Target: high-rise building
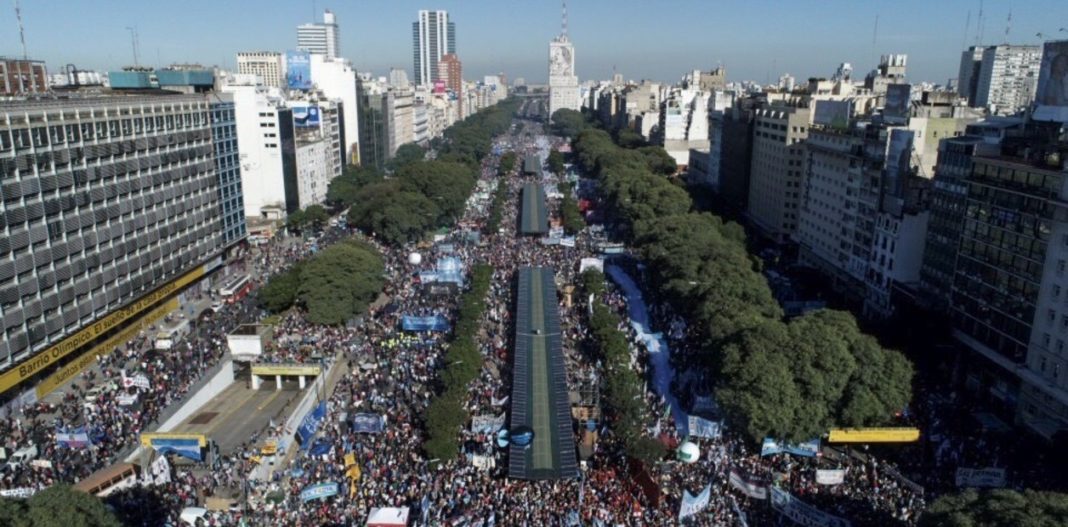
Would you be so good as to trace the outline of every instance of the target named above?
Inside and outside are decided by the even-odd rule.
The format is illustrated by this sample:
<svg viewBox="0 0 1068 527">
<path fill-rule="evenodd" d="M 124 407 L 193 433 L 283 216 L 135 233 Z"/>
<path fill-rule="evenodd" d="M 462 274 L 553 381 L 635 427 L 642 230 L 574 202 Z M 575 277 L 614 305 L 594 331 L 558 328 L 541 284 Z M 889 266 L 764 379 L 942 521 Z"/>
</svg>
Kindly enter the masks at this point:
<svg viewBox="0 0 1068 527">
<path fill-rule="evenodd" d="M 220 206 L 224 245 L 229 245 L 247 236 L 247 225 L 245 220 L 243 191 L 237 133 L 235 108 L 232 96 L 228 94 L 218 94 L 212 98 L 210 107 L 213 145 L 218 186 L 218 198 Z"/>
<path fill-rule="evenodd" d="M 418 20 L 412 24 L 413 38 L 413 83 L 418 86 L 427 86 L 439 79 L 439 62 L 445 54 L 456 54 L 455 29 L 455 23 L 450 21 L 448 13 L 443 10 L 434 11 L 420 10 L 418 14 Z"/>
<path fill-rule="evenodd" d="M 379 170 L 384 169 L 388 157 L 389 140 L 387 136 L 387 127 L 388 123 L 386 102 L 387 102 L 388 87 L 367 76 L 362 76 L 357 79 L 359 133 L 359 146 L 361 165 L 375 168 Z"/>
<path fill-rule="evenodd" d="M 805 149 L 802 143 L 808 136 L 808 131 L 811 121 L 810 109 L 794 106 L 776 106 L 758 110 L 755 116 L 747 215 L 763 234 L 777 243 L 787 242 L 797 228 L 799 208 L 801 201 Z"/>
<path fill-rule="evenodd" d="M 255 52 L 238 52 L 237 57 L 237 65 L 238 73 L 257 75 L 264 85 L 277 88 L 283 88 L 285 84 L 285 74 L 286 68 L 285 55 L 279 52 L 263 51 Z"/>
<path fill-rule="evenodd" d="M 0 57 L 0 96 L 12 96 L 45 93 L 49 89 L 47 73 L 44 62 L 40 61 L 11 59 Z"/>
<path fill-rule="evenodd" d="M 549 110 L 550 116 L 560 109 L 580 110 L 582 101 L 578 78 L 575 69 L 575 54 L 574 45 L 570 42 L 567 32 L 566 9 L 564 13 L 561 34 L 553 39 L 549 45 Z"/>
<path fill-rule="evenodd" d="M 1029 106 L 1034 99 L 1041 62 L 1042 49 L 1038 46 L 1014 45 L 1003 44 L 994 46 L 980 47 L 972 47 L 963 52 L 958 79 L 958 89 L 960 94 L 969 98 L 969 106 L 986 108 L 996 115 L 1012 115 Z"/>
<path fill-rule="evenodd" d="M 233 153 L 228 138 L 231 120 L 224 101 L 211 94 L 89 96 L 62 99 L 0 102 L 0 177 L 3 181 L 0 236 L 0 368 L 6 369 L 0 389 L 5 391 L 54 368 L 109 338 L 123 325 L 168 302 L 221 263 L 228 241 L 239 239 L 242 228 L 230 224 L 219 191 L 234 194 L 232 172 L 220 178 L 220 167 L 229 172 Z M 217 151 L 229 159 L 218 160 Z"/>
<path fill-rule="evenodd" d="M 342 142 L 341 149 L 345 160 L 350 164 L 357 164 L 359 160 L 359 149 L 358 145 L 359 135 L 358 126 L 357 73 L 348 60 L 340 58 L 329 58 L 323 55 L 311 54 L 310 59 L 311 80 L 316 87 L 327 97 L 341 102 L 343 128 L 339 131 Z"/>
<path fill-rule="evenodd" d="M 463 89 L 462 62 L 455 54 L 450 53 L 443 56 L 438 64 L 438 80 L 443 82 L 446 88 L 458 97 L 458 112 L 463 115 L 462 93 Z"/>
<path fill-rule="evenodd" d="M 406 71 L 402 68 L 391 68 L 389 74 L 389 83 L 391 87 L 400 88 L 407 88 L 410 84 Z"/>
<path fill-rule="evenodd" d="M 335 15 L 329 10 L 324 10 L 323 23 L 310 23 L 302 24 L 297 27 L 298 37 L 298 50 L 325 55 L 329 58 L 340 58 L 339 30 Z"/>
</svg>

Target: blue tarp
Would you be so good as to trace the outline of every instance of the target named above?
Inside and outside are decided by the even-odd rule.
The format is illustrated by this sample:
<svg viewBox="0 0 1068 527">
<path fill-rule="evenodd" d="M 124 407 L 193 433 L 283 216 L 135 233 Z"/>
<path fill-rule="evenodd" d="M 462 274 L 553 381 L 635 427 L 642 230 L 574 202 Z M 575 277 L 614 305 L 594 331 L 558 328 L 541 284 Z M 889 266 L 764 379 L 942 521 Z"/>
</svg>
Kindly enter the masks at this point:
<svg viewBox="0 0 1068 527">
<path fill-rule="evenodd" d="M 434 331 L 443 332 L 448 331 L 449 325 L 444 316 L 438 315 L 425 317 L 407 316 L 402 316 L 402 329 L 405 331 Z"/>
<path fill-rule="evenodd" d="M 297 430 L 298 437 L 302 445 L 306 448 L 309 446 L 309 441 L 316 432 L 320 424 L 325 417 L 327 408 L 326 409 L 327 402 L 323 401 L 305 416 Z"/>
<path fill-rule="evenodd" d="M 195 438 L 153 438 L 151 441 L 151 447 L 161 454 L 166 454 L 171 453 L 197 461 L 202 461 L 202 454 L 199 440 Z"/>
<path fill-rule="evenodd" d="M 358 433 L 368 433 L 375 434 L 380 433 L 384 430 L 385 424 L 385 418 L 377 414 L 361 413 L 354 416 L 352 422 L 352 430 Z"/>
</svg>

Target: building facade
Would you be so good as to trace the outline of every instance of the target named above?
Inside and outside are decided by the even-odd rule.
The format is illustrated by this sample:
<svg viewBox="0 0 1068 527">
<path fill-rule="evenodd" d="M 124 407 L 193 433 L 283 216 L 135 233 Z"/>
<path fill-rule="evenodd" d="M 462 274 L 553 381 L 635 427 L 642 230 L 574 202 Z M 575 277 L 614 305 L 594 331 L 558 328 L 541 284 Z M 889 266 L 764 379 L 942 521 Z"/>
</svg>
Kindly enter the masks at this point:
<svg viewBox="0 0 1068 527">
<path fill-rule="evenodd" d="M 988 46 L 983 49 L 979 75 L 976 85 L 976 93 L 974 106 L 987 108 L 994 115 L 1012 115 L 1029 106 L 1034 99 L 1041 62 L 1041 46 L 1006 45 Z"/>
<path fill-rule="evenodd" d="M 0 96 L 13 96 L 46 93 L 49 89 L 48 77 L 44 62 L 40 61 L 11 59 L 0 57 Z"/>
<path fill-rule="evenodd" d="M 578 78 L 575 69 L 575 54 L 574 47 L 567 35 L 565 32 L 551 41 L 549 47 L 549 110 L 550 116 L 560 109 L 580 110 L 582 102 Z"/>
<path fill-rule="evenodd" d="M 445 54 L 456 54 L 455 24 L 449 18 L 447 11 L 440 10 L 436 11 L 420 10 L 418 14 L 418 20 L 412 24 L 413 40 L 413 81 L 416 86 L 423 86 L 432 85 L 434 81 L 439 80 L 439 72 L 438 63 Z"/>
<path fill-rule="evenodd" d="M 227 242 L 214 147 L 224 139 L 213 140 L 213 130 L 227 128 L 228 117 L 213 124 L 213 104 L 211 96 L 198 95 L 86 97 L 79 99 L 0 103 L 0 179 L 3 191 L 0 255 L 0 314 L 4 335 L 0 342 L 0 364 L 5 369 L 19 363 L 18 374 L 39 372 L 55 364 L 58 359 L 101 336 L 132 314 L 153 305 L 162 293 L 176 291 L 200 277 L 221 254 Z"/>
<path fill-rule="evenodd" d="M 264 85 L 277 88 L 285 88 L 285 74 L 286 68 L 285 57 L 284 53 L 265 51 L 239 52 L 237 56 L 237 65 L 238 73 L 256 75 Z"/>
<path fill-rule="evenodd" d="M 212 134 L 218 190 L 218 198 L 221 213 L 219 220 L 222 224 L 223 245 L 230 245 L 244 238 L 247 234 L 241 178 L 240 155 L 238 147 L 235 107 L 230 95 L 222 95 L 220 100 L 213 100 L 210 107 Z"/>
<path fill-rule="evenodd" d="M 323 23 L 314 23 L 302 24 L 297 27 L 298 39 L 298 49 L 312 53 L 324 55 L 331 59 L 340 57 L 339 28 L 334 14 L 329 10 L 324 10 Z"/>
<path fill-rule="evenodd" d="M 751 171 L 749 186 L 747 216 L 766 237 L 777 243 L 787 243 L 797 228 L 800 208 L 804 167 L 804 146 L 802 142 L 807 138 L 811 121 L 809 109 L 800 107 L 775 106 L 757 110 L 754 123 Z"/>
</svg>

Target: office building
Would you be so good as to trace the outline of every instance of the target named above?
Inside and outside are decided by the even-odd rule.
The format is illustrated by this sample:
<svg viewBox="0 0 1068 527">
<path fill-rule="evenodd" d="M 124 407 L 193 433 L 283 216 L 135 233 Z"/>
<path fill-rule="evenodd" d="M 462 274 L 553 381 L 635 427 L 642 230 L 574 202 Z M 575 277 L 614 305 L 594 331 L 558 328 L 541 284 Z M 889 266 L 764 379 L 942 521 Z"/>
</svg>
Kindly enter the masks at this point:
<svg viewBox="0 0 1068 527">
<path fill-rule="evenodd" d="M 223 245 L 229 245 L 247 236 L 247 225 L 245 219 L 239 150 L 238 145 L 235 108 L 232 97 L 228 94 L 219 94 L 212 97 L 209 109 L 211 118 L 212 133 L 219 202 L 220 206 L 223 240 Z"/>
<path fill-rule="evenodd" d="M 339 30 L 335 15 L 329 10 L 324 10 L 323 23 L 312 23 L 302 24 L 297 27 L 298 39 L 297 49 L 312 53 L 324 55 L 328 58 L 333 59 L 341 56 L 339 40 Z"/>
<path fill-rule="evenodd" d="M 805 149 L 802 143 L 808 136 L 808 131 L 811 121 L 811 111 L 806 107 L 777 105 L 757 110 L 755 115 L 747 213 L 749 218 L 762 234 L 776 243 L 787 243 L 797 227 L 802 188 Z"/>
<path fill-rule="evenodd" d="M 1001 45 L 969 48 L 962 55 L 958 83 L 959 94 L 968 97 L 970 106 L 988 109 L 993 115 L 1012 115 L 1029 106 L 1034 99 L 1041 62 L 1042 49 L 1038 46 L 1010 45 Z"/>
<path fill-rule="evenodd" d="M 442 82 L 445 88 L 457 96 L 458 100 L 460 115 L 463 115 L 463 111 L 462 98 L 458 98 L 463 92 L 463 84 L 462 63 L 457 55 L 449 53 L 443 56 L 438 64 L 438 81 Z"/>
<path fill-rule="evenodd" d="M 550 42 L 549 49 L 549 112 L 550 116 L 560 109 L 580 110 L 582 101 L 578 79 L 575 69 L 575 53 L 574 46 L 570 41 L 566 32 L 566 21 L 564 31 Z"/>
<path fill-rule="evenodd" d="M 336 101 L 334 107 L 340 107 L 342 127 L 338 131 L 344 163 L 359 164 L 359 134 L 357 84 L 357 73 L 348 60 L 340 58 L 330 58 L 324 55 L 312 54 L 310 58 L 311 77 L 314 85 L 326 98 Z"/>
<path fill-rule="evenodd" d="M 13 59 L 0 57 L 0 96 L 14 96 L 45 93 L 49 90 L 48 77 L 44 62 L 40 61 Z"/>
<path fill-rule="evenodd" d="M 439 79 L 439 69 L 438 65 L 442 57 L 447 54 L 456 54 L 455 24 L 450 20 L 447 12 L 442 10 L 435 11 L 421 10 L 418 14 L 418 20 L 412 24 L 413 38 L 413 83 L 418 86 L 429 86 Z"/>
<path fill-rule="evenodd" d="M 285 74 L 286 70 L 285 55 L 279 52 L 258 51 L 256 52 L 238 52 L 237 57 L 237 67 L 238 73 L 256 75 L 265 86 L 280 88 L 285 88 Z"/>
<path fill-rule="evenodd" d="M 4 390 L 44 372 L 113 334 L 122 324 L 161 304 L 220 264 L 228 239 L 234 240 L 238 231 L 226 233 L 218 169 L 233 160 L 218 164 L 214 152 L 226 137 L 213 138 L 213 131 L 228 129 L 229 116 L 214 120 L 213 112 L 227 112 L 213 95 L 195 94 L 86 96 L 79 98 L 0 102 L 0 178 L 3 182 L 3 201 L 0 205 L 0 319 L 3 323 L 0 345 L 0 366 L 14 373 L 5 378 Z"/>
<path fill-rule="evenodd" d="M 892 84 L 900 84 L 905 82 L 907 59 L 907 55 L 900 54 L 881 55 L 879 65 L 865 77 L 865 83 L 864 87 L 872 94 L 877 95 L 885 95 L 887 92 L 887 87 Z"/>
<path fill-rule="evenodd" d="M 392 158 L 400 146 L 415 141 L 415 121 L 414 92 L 410 90 L 389 90 L 386 95 L 385 102 L 385 112 L 386 122 L 385 126 L 387 145 L 387 158 Z"/>
</svg>

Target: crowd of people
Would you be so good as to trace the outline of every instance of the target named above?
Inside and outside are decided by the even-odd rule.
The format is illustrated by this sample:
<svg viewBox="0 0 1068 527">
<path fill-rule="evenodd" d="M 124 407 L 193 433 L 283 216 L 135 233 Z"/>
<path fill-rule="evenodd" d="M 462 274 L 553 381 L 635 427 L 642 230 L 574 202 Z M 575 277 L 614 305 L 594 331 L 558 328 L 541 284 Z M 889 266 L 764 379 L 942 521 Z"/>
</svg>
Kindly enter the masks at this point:
<svg viewBox="0 0 1068 527">
<path fill-rule="evenodd" d="M 296 309 L 274 320 L 274 337 L 261 360 L 275 363 L 307 362 L 321 356 L 341 361 L 344 370 L 326 397 L 328 410 L 314 437 L 305 441 L 289 466 L 277 466 L 269 479 L 252 478 L 263 439 L 288 432 L 274 421 L 236 452 L 220 455 L 211 465 L 178 465 L 171 481 L 115 493 L 108 501 L 129 518 L 177 523 L 182 508 L 202 504 L 206 496 L 241 496 L 232 509 L 208 512 L 206 525 L 359 525 L 374 507 L 408 507 L 412 525 L 666 525 L 676 523 L 685 492 L 695 496 L 710 487 L 710 501 L 684 521 L 699 526 L 769 525 L 780 520 L 769 499 L 774 487 L 822 511 L 858 525 L 913 525 L 924 505 L 923 489 L 901 478 L 899 468 L 869 453 L 836 452 L 810 458 L 781 454 L 763 456 L 727 428 L 718 437 L 686 438 L 665 408 L 667 396 L 648 389 L 645 398 L 650 434 L 672 449 L 687 438 L 698 443 L 702 456 L 692 464 L 670 458 L 648 466 L 629 460 L 609 425 L 598 423 L 598 440 L 583 461 L 579 480 L 523 481 L 508 479 L 507 450 L 497 447 L 494 433 L 468 428 L 458 431 L 462 453 L 454 462 L 426 458 L 426 410 L 439 387 L 449 336 L 447 331 L 405 332 L 401 324 L 403 316 L 440 316 L 454 323 L 459 295 L 430 288 L 418 278 L 442 257 L 458 258 L 466 269 L 483 262 L 494 269 L 477 341 L 484 360 L 479 376 L 469 387 L 464 409 L 474 418 L 506 417 L 509 405 L 515 274 L 521 266 L 552 266 L 559 285 L 577 284 L 580 260 L 596 256 L 604 231 L 588 229 L 579 232 L 572 247 L 517 233 L 520 188 L 529 178 L 516 171 L 498 176 L 497 156 L 488 156 L 481 169 L 480 188 L 453 231 L 435 244 L 392 248 L 340 226 L 328 228 L 314 244 L 288 238 L 274 238 L 247 255 L 248 271 L 256 284 L 323 247 L 350 236 L 359 236 L 382 252 L 387 277 L 384 293 L 357 325 L 327 328 L 306 322 Z M 167 353 L 154 352 L 142 337 L 101 358 L 97 367 L 74 383 L 60 404 L 27 406 L 0 422 L 0 434 L 9 452 L 30 443 L 40 445 L 51 467 L 27 466 L 3 473 L 0 488 L 41 488 L 59 481 L 75 481 L 112 462 L 125 451 L 225 353 L 225 333 L 240 323 L 266 316 L 248 299 L 228 306 L 200 322 L 192 334 Z M 570 392 L 595 385 L 602 365 L 582 352 L 588 335 L 586 299 L 562 299 L 559 306 Z M 650 355 L 629 320 L 627 295 L 610 281 L 601 300 L 619 314 L 639 367 L 650 381 L 654 373 Z M 561 142 L 539 134 L 529 122 L 522 121 L 497 143 L 519 155 L 544 155 Z M 668 348 L 689 356 L 685 324 L 663 303 L 650 306 L 653 325 L 665 329 Z M 501 231 L 471 236 L 487 222 L 494 185 L 508 186 Z M 86 448 L 64 448 L 55 444 L 56 429 L 89 425 L 98 439 Z M 336 484 L 336 494 L 314 499 L 302 497 L 302 491 L 321 484 Z M 817 469 L 845 470 L 841 484 L 817 483 Z M 122 376 L 144 375 L 151 383 L 147 390 L 120 386 Z M 125 392 L 139 395 L 135 406 L 120 406 L 117 398 Z M 84 403 L 88 389 L 109 385 L 90 405 Z M 550 187 L 563 182 L 559 176 L 548 174 L 535 180 Z M 370 430 L 353 424 L 358 418 L 383 424 Z M 629 265 L 626 271 L 640 282 L 641 269 Z M 691 410 L 693 397 L 683 397 L 684 408 Z M 426 256 L 422 260 L 410 258 L 412 251 Z"/>
</svg>

